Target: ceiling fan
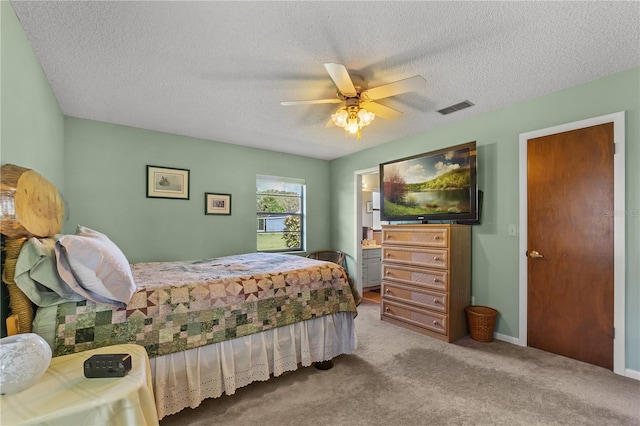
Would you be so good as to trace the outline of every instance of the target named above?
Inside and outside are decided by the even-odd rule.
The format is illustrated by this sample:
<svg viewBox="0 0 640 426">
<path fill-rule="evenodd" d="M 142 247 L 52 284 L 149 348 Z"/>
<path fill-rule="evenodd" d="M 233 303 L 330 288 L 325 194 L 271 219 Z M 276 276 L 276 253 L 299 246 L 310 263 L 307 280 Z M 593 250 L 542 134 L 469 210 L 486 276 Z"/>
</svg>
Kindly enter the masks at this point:
<svg viewBox="0 0 640 426">
<path fill-rule="evenodd" d="M 331 63 L 325 63 L 324 66 L 337 88 L 336 98 L 311 100 L 290 101 L 280 102 L 284 106 L 307 104 L 344 103 L 331 117 L 326 126 L 334 125 L 345 129 L 345 134 L 355 134 L 359 140 L 362 127 L 369 125 L 376 116 L 389 120 L 396 120 L 403 113 L 374 101 L 412 91 L 418 91 L 426 88 L 426 80 L 419 75 L 408 78 L 373 88 L 367 89 L 362 77 L 355 75 L 351 76 L 343 64 Z"/>
</svg>

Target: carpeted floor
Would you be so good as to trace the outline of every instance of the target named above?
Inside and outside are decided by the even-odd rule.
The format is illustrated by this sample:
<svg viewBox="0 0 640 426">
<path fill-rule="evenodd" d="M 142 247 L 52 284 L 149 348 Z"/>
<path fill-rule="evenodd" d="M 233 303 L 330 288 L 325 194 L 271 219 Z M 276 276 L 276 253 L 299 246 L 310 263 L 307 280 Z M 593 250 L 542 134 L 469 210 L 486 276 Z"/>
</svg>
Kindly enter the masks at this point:
<svg viewBox="0 0 640 426">
<path fill-rule="evenodd" d="M 453 344 L 447 344 L 380 321 L 378 304 L 363 300 L 357 319 L 358 348 L 353 354 L 336 357 L 334 369 L 323 371 L 309 367 L 239 389 L 236 394 L 206 401 L 195 410 L 189 409 L 163 419 L 160 426 L 189 425 L 475 425 L 640 425 L 640 381 L 618 376 L 605 369 L 530 348 L 525 348 L 499 341 L 484 343 L 465 338 Z"/>
</svg>

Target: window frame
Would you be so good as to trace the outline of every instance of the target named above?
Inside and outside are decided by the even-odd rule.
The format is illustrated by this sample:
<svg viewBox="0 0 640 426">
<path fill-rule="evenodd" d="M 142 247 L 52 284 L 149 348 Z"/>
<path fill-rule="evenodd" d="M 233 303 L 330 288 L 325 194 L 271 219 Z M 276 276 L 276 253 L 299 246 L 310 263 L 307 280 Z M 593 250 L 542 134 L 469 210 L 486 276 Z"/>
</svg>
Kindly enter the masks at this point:
<svg viewBox="0 0 640 426">
<path fill-rule="evenodd" d="M 262 212 L 256 211 L 256 251 L 268 253 L 271 252 L 277 253 L 298 252 L 304 252 L 306 245 L 306 183 L 304 179 L 265 175 L 256 175 L 256 204 L 259 196 L 272 195 L 278 197 L 289 197 L 299 199 L 299 212 Z M 292 232 L 299 234 L 300 242 L 299 247 L 293 248 L 286 247 L 286 242 L 283 241 L 283 247 L 271 250 L 264 249 L 260 249 L 258 239 L 260 234 L 281 234 L 292 233 L 291 231 L 267 231 L 268 228 L 267 223 L 269 217 L 280 217 L 285 218 L 292 216 L 298 216 L 300 224 L 300 230 Z M 299 188 L 299 195 L 266 193 L 259 190 L 261 185 L 271 183 L 276 184 L 273 186 L 282 185 L 297 185 Z M 260 221 L 263 221 L 262 226 L 260 226 Z"/>
</svg>

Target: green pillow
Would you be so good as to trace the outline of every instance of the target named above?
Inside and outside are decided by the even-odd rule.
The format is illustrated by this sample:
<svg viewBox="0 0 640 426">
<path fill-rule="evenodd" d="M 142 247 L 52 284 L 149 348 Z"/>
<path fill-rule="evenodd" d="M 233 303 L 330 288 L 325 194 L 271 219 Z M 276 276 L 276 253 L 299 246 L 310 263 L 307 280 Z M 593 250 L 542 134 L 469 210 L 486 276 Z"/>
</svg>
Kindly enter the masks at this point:
<svg viewBox="0 0 640 426">
<path fill-rule="evenodd" d="M 55 240 L 50 238 L 39 239 L 34 237 L 27 240 L 20 251 L 16 265 L 15 278 L 16 285 L 21 289 L 34 304 L 42 307 L 55 305 L 66 302 L 84 300 L 82 296 L 73 291 L 60 277 L 58 273 L 55 251 Z"/>
</svg>

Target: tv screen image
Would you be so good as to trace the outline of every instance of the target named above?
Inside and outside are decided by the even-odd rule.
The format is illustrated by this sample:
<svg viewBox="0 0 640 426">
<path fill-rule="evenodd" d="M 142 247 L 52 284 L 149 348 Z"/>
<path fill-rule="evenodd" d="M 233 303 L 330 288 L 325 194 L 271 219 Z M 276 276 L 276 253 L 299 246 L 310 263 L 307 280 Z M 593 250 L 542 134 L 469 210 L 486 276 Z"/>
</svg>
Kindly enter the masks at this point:
<svg viewBox="0 0 640 426">
<path fill-rule="evenodd" d="M 387 221 L 447 221 L 465 223 L 471 223 L 478 220 L 478 193 L 476 179 L 476 141 L 425 153 L 380 164 L 381 198 L 381 216 Z"/>
</svg>

